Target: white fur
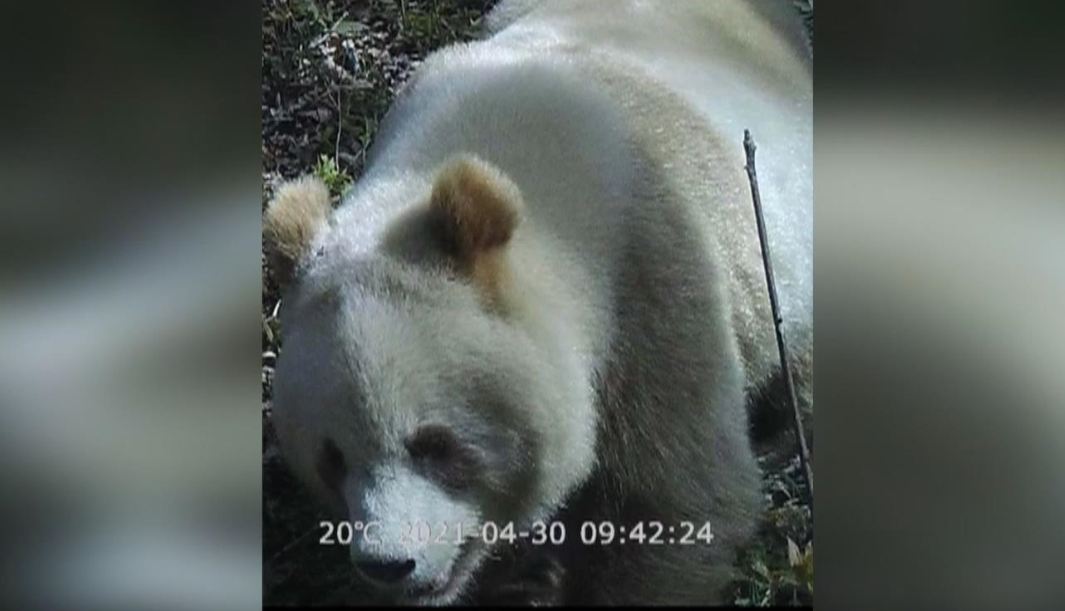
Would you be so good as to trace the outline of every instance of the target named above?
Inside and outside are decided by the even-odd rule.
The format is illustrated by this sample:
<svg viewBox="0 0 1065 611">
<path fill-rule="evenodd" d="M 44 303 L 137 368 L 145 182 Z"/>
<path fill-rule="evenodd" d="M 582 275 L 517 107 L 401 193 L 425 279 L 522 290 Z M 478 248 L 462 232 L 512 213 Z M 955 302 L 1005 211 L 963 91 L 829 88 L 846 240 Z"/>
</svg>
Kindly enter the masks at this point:
<svg viewBox="0 0 1065 611">
<path fill-rule="evenodd" d="M 609 281 L 620 232 L 615 229 L 632 179 L 632 160 L 623 140 L 629 119 L 618 114 L 606 88 L 589 86 L 577 53 L 592 53 L 613 68 L 635 73 L 648 87 L 669 89 L 684 98 L 723 141 L 733 173 L 743 178 L 743 129 L 750 128 L 759 145 L 757 157 L 759 180 L 785 329 L 795 353 L 812 351 L 812 87 L 808 60 L 754 10 L 759 3 L 739 0 L 655 2 L 616 0 L 503 2 L 488 20 L 495 36 L 485 42 L 449 48 L 429 58 L 405 98 L 392 110 L 374 147 L 368 171 L 335 216 L 334 230 L 320 235 L 321 245 L 353 255 L 374 250 L 383 227 L 427 190 L 431 170 L 458 149 L 478 154 L 503 167 L 531 203 L 530 222 L 545 225 L 543 232 L 524 230 L 516 250 L 527 254 L 517 260 L 542 264 L 565 276 L 560 281 L 584 293 L 578 327 L 588 330 L 579 349 L 592 366 L 611 323 L 605 304 L 614 297 Z M 756 383 L 767 377 L 777 359 L 763 313 L 744 303 L 751 298 L 747 286 L 732 286 L 733 298 L 752 328 L 760 328 L 758 358 L 747 366 Z M 747 242 L 741 245 L 717 245 L 721 260 L 739 260 L 761 274 L 758 252 Z M 743 180 L 729 184 L 733 202 L 750 209 L 750 194 Z M 717 215 L 711 206 L 707 232 L 715 241 L 732 219 Z M 499 138 L 500 124 L 505 124 L 508 137 Z M 545 247 L 544 239 L 560 240 Z"/>
<path fill-rule="evenodd" d="M 412 578 L 419 582 L 430 582 L 435 579 L 445 579 L 457 557 L 456 537 L 458 532 L 473 533 L 481 525 L 481 519 L 476 507 L 453 499 L 427 480 L 401 465 L 385 465 L 375 469 L 371 485 L 361 485 L 350 477 L 343 489 L 353 510 L 350 521 L 376 525 L 369 532 L 352 540 L 351 553 L 353 560 L 414 560 L 416 564 Z"/>
<path fill-rule="evenodd" d="M 737 169 L 744 166 L 742 143 L 744 129 L 750 129 L 758 144 L 757 169 L 785 330 L 796 353 L 812 352 L 813 284 L 812 261 L 813 222 L 812 217 L 813 190 L 812 119 L 813 93 L 809 59 L 796 30 L 779 27 L 772 19 L 795 21 L 786 2 L 771 0 L 678 0 L 667 2 L 624 0 L 513 0 L 501 3 L 488 20 L 495 48 L 534 50 L 578 48 L 609 56 L 613 62 L 625 63 L 683 97 L 732 147 L 731 161 Z M 766 346 L 758 363 L 750 366 L 762 380 L 773 364 L 772 346 Z M 745 186 L 733 197 L 750 199 Z M 722 252 L 723 258 L 736 259 L 736 252 Z M 588 121 L 604 120 L 590 113 Z M 751 318 L 761 314 L 753 311 L 744 315 Z M 494 49 L 494 56 L 506 54 Z"/>
</svg>

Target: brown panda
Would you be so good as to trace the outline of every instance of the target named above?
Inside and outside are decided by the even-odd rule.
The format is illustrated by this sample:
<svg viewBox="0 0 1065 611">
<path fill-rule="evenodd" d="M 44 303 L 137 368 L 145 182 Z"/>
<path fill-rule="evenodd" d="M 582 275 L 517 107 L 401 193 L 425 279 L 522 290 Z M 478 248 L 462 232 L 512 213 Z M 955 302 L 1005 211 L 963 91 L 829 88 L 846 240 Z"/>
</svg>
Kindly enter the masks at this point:
<svg viewBox="0 0 1065 611">
<path fill-rule="evenodd" d="M 499 601 L 534 603 L 688 603 L 720 601 L 736 547 L 752 533 L 761 505 L 759 474 L 747 434 L 746 399 L 773 376 L 776 357 L 741 146 L 744 127 L 760 138 L 759 170 L 789 340 L 795 349 L 804 401 L 810 402 L 811 332 L 811 76 L 800 32 L 766 16 L 767 5 L 749 2 L 544 1 L 502 3 L 490 17 L 490 38 L 440 51 L 424 63 L 385 119 L 364 175 L 333 212 L 323 185 L 306 178 L 281 187 L 263 222 L 276 269 L 288 277 L 280 311 L 286 338 L 275 376 L 274 417 L 281 447 L 292 469 L 329 504 L 353 523 L 375 524 L 375 535 L 354 537 L 351 560 L 375 599 L 422 604 Z M 611 545 L 582 542 L 584 524 L 611 523 L 617 536 Z M 522 544 L 485 541 L 485 528 L 511 526 Z M 713 540 L 679 543 L 680 538 L 708 524 Z M 434 529 L 428 539 L 410 536 L 419 523 Z M 556 536 L 537 546 L 537 531 L 551 528 Z M 621 529 L 643 533 L 621 544 Z"/>
</svg>

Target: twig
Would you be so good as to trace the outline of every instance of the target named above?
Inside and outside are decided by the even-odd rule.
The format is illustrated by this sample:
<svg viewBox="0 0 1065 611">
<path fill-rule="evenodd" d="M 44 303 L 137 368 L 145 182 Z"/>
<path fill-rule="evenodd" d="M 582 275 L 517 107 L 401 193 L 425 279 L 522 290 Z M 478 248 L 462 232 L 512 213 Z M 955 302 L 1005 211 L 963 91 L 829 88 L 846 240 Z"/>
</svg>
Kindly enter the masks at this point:
<svg viewBox="0 0 1065 611">
<path fill-rule="evenodd" d="M 746 171 L 750 184 L 756 216 L 757 225 L 769 295 L 782 372 L 793 414 L 793 420 L 803 474 L 812 500 L 813 493 L 813 478 L 809 463 L 808 449 L 803 430 L 802 421 L 796 396 L 782 326 L 783 320 L 779 312 L 779 305 L 771 261 L 771 257 L 763 215 L 755 165 L 756 145 L 749 130 L 744 130 L 744 146 L 746 157 Z"/>
<path fill-rule="evenodd" d="M 341 137 L 343 126 L 343 100 L 340 92 L 338 90 L 337 95 L 337 110 L 338 124 L 334 158 L 334 163 L 338 169 L 339 167 L 339 153 Z"/>
</svg>

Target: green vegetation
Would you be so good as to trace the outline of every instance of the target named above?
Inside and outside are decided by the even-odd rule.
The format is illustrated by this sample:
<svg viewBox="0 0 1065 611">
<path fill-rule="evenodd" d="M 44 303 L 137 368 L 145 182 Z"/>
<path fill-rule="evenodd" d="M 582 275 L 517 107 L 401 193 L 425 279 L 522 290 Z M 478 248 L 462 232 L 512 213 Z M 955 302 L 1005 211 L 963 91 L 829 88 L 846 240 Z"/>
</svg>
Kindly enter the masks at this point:
<svg viewBox="0 0 1065 611">
<path fill-rule="evenodd" d="M 335 197 L 340 196 L 347 188 L 351 183 L 351 179 L 347 172 L 339 168 L 335 159 L 323 154 L 319 158 L 314 169 L 314 174 L 323 181 L 328 188 L 331 194 Z"/>
</svg>

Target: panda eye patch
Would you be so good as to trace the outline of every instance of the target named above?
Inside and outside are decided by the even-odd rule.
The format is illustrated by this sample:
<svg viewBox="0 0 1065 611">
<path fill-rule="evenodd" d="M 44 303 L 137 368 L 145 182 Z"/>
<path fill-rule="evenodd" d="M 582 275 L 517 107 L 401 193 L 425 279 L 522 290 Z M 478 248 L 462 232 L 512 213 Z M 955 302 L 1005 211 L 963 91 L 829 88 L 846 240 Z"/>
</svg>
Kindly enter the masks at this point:
<svg viewBox="0 0 1065 611">
<path fill-rule="evenodd" d="M 459 442 L 451 431 L 447 427 L 440 425 L 428 425 L 420 428 L 406 443 L 407 450 L 415 460 L 427 460 L 437 462 L 446 462 L 455 456 L 459 450 Z"/>
<path fill-rule="evenodd" d="M 455 435 L 448 427 L 440 425 L 427 425 L 420 428 L 405 444 L 411 457 L 422 471 L 452 489 L 461 490 L 467 487 L 477 478 L 478 464 L 476 452 Z"/>
</svg>

